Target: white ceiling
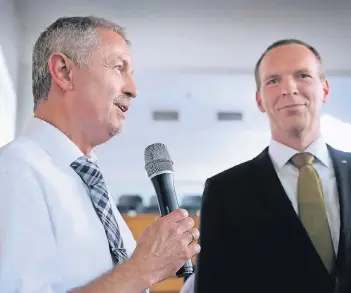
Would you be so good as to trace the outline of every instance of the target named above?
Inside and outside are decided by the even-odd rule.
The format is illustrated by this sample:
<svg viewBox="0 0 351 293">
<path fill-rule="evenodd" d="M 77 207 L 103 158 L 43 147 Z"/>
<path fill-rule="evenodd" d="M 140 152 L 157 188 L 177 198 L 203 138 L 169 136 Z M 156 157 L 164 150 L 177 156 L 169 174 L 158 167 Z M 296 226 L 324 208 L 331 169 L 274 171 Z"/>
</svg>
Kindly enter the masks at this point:
<svg viewBox="0 0 351 293">
<path fill-rule="evenodd" d="M 351 60 L 349 56 L 351 45 L 349 34 L 351 26 L 351 1 L 301 0 L 290 1 L 284 0 L 256 0 L 234 1 L 221 0 L 215 1 L 158 0 L 140 1 L 136 0 L 122 1 L 80 0 L 72 1 L 18 0 L 16 5 L 23 26 L 24 42 L 23 62 L 29 63 L 33 44 L 41 31 L 58 17 L 69 15 L 100 15 L 111 19 L 125 27 L 133 45 L 132 49 L 136 70 L 155 70 L 182 71 L 208 73 L 252 73 L 252 69 L 259 56 L 268 45 L 280 38 L 293 37 L 301 38 L 314 45 L 320 50 L 330 72 L 334 74 L 348 74 L 351 70 Z"/>
</svg>

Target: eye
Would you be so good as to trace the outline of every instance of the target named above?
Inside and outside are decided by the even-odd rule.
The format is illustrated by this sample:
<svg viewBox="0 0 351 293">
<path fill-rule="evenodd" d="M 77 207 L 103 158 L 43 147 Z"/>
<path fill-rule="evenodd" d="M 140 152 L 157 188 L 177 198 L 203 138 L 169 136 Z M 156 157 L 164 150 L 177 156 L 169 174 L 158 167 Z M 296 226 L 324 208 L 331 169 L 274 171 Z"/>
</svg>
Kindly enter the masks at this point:
<svg viewBox="0 0 351 293">
<path fill-rule="evenodd" d="M 113 66 L 113 69 L 115 69 L 119 71 L 122 71 L 123 69 L 123 65 L 120 64 L 118 65 Z"/>
<path fill-rule="evenodd" d="M 276 84 L 277 83 L 277 79 L 275 78 L 273 79 L 268 80 L 267 85 L 272 84 Z"/>
<path fill-rule="evenodd" d="M 311 76 L 305 73 L 300 73 L 298 76 L 302 78 L 306 78 Z"/>
</svg>

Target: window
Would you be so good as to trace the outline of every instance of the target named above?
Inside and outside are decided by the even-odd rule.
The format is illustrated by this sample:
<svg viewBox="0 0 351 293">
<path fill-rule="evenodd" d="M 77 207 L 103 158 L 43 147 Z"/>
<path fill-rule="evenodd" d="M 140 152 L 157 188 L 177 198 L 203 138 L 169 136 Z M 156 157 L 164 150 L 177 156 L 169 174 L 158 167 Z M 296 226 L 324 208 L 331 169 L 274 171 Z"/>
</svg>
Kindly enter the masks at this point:
<svg viewBox="0 0 351 293">
<path fill-rule="evenodd" d="M 7 68 L 5 60 L 0 45 L 0 147 L 4 145 L 13 140 L 15 136 L 16 118 L 16 96 L 13 83 Z"/>
</svg>

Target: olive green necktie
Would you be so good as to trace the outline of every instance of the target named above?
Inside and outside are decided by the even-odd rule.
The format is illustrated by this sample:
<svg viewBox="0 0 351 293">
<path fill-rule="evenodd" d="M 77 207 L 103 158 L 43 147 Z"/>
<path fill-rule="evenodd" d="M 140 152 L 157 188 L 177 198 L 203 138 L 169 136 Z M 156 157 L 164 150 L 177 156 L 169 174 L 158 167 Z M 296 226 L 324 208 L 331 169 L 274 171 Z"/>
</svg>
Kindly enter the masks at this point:
<svg viewBox="0 0 351 293">
<path fill-rule="evenodd" d="M 298 209 L 299 217 L 309 236 L 315 248 L 328 271 L 331 272 L 334 261 L 334 254 L 333 245 L 324 202 L 323 190 L 321 181 L 317 173 L 312 164 L 315 159 L 315 157 L 309 153 L 300 153 L 293 156 L 291 160 L 294 165 L 299 169 L 298 184 L 297 193 L 298 197 Z"/>
</svg>

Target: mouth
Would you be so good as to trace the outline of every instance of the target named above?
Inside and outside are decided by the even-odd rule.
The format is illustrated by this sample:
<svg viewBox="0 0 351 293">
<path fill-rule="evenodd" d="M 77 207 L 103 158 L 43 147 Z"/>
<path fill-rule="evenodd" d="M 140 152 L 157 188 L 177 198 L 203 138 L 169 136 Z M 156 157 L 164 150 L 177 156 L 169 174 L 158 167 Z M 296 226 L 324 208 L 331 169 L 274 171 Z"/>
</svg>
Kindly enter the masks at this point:
<svg viewBox="0 0 351 293">
<path fill-rule="evenodd" d="M 122 112 L 123 113 L 127 112 L 129 108 L 129 105 L 125 103 L 114 102 L 114 105 L 118 107 Z"/>
<path fill-rule="evenodd" d="M 303 106 L 307 106 L 304 104 L 292 104 L 294 105 L 289 105 L 278 108 L 278 110 L 289 109 L 299 108 Z"/>
</svg>

